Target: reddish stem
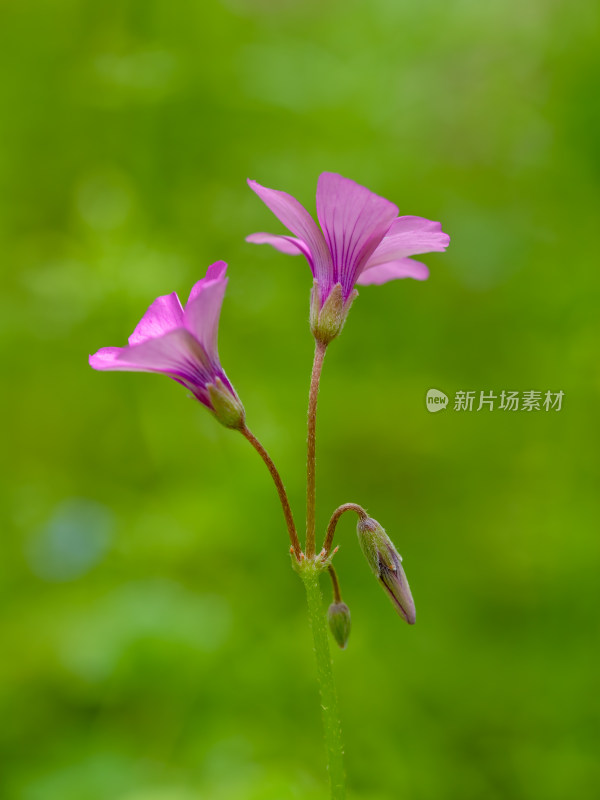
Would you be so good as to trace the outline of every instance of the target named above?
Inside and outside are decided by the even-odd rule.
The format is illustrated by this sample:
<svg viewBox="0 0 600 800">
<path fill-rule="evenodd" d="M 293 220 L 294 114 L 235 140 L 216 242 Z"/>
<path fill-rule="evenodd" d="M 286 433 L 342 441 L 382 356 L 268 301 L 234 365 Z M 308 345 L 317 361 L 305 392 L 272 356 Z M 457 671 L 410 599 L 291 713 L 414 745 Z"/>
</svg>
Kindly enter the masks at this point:
<svg viewBox="0 0 600 800">
<path fill-rule="evenodd" d="M 244 426 L 241 430 L 241 432 L 259 454 L 266 465 L 272 477 L 276 487 L 282 507 L 292 547 L 297 560 L 299 561 L 301 556 L 301 548 L 288 498 L 282 480 L 276 467 L 266 450 L 250 430 Z"/>
<path fill-rule="evenodd" d="M 313 558 L 315 554 L 315 516 L 316 494 L 316 425 L 317 403 L 320 378 L 327 345 L 323 342 L 317 341 L 316 343 L 309 395 L 307 449 L 307 502 L 306 525 L 306 558 Z"/>
<path fill-rule="evenodd" d="M 325 540 L 323 546 L 323 556 L 326 557 L 329 555 L 332 545 L 337 524 L 341 516 L 348 511 L 353 511 L 363 520 L 368 518 L 367 512 L 359 505 L 352 503 L 347 503 L 338 507 L 334 512 L 329 522 Z"/>
</svg>

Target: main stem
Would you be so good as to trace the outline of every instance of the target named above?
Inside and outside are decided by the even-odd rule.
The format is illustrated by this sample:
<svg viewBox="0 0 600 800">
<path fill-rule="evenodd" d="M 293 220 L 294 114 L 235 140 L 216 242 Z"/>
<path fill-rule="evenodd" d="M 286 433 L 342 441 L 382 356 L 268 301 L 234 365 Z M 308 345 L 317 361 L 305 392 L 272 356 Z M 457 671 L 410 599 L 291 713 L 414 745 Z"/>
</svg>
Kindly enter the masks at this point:
<svg viewBox="0 0 600 800">
<path fill-rule="evenodd" d="M 318 570 L 308 565 L 301 572 L 307 596 L 310 625 L 312 630 L 316 660 L 326 746 L 331 794 L 331 800 L 345 800 L 345 781 L 341 727 L 330 651 L 326 618 L 323 608 L 323 601 L 320 587 Z"/>
<path fill-rule="evenodd" d="M 301 552 L 301 548 L 288 498 L 282 480 L 276 467 L 266 450 L 260 442 L 245 425 L 240 431 L 258 453 L 266 465 L 271 475 L 278 493 L 282 507 L 292 547 L 297 560 L 300 560 Z"/>
<path fill-rule="evenodd" d="M 316 425 L 317 403 L 320 378 L 327 345 L 317 340 L 315 350 L 309 394 L 308 419 L 307 454 L 307 502 L 306 525 L 306 557 L 310 559 L 315 556 L 315 514 L 316 492 Z"/>
</svg>

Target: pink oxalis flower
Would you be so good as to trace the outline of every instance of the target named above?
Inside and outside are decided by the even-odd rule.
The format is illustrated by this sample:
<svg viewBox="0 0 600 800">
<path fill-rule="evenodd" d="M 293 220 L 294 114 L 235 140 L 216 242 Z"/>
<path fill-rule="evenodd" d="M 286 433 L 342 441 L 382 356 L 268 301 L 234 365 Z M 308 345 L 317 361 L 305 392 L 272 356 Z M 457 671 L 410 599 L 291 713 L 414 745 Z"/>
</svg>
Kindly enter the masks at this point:
<svg viewBox="0 0 600 800">
<path fill-rule="evenodd" d="M 158 298 L 152 303 L 131 335 L 126 347 L 105 347 L 89 357 L 89 363 L 95 369 L 162 373 L 182 384 L 227 427 L 241 429 L 244 424 L 244 408 L 220 364 L 217 346 L 218 324 L 227 281 L 225 274 L 228 265 L 220 260 L 208 267 L 205 277 L 195 284 L 184 309 L 176 292 Z"/>
<path fill-rule="evenodd" d="M 400 216 L 396 205 L 349 179 L 334 173 L 324 172 L 318 179 L 316 198 L 318 226 L 305 208 L 292 196 L 282 191 L 267 188 L 250 179 L 247 183 L 294 236 L 253 233 L 246 240 L 258 244 L 269 244 L 284 253 L 292 255 L 303 254 L 308 261 L 315 281 L 311 299 L 311 326 L 317 339 L 327 342 L 336 336 L 342 327 L 349 308 L 356 294 L 355 285 L 381 284 L 393 279 L 409 277 L 420 280 L 427 279 L 429 272 L 425 264 L 411 259 L 413 255 L 446 250 L 450 237 L 443 232 L 440 223 L 416 216 Z"/>
</svg>

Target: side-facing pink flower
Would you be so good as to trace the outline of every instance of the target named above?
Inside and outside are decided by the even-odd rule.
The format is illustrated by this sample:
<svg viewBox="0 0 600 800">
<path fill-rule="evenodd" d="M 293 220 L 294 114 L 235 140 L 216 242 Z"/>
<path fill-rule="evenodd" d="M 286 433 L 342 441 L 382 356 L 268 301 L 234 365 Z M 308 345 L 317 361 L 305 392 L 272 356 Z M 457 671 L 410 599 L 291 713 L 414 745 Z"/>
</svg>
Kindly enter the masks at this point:
<svg viewBox="0 0 600 800">
<path fill-rule="evenodd" d="M 227 427 L 241 429 L 244 425 L 244 408 L 220 364 L 217 347 L 218 323 L 227 282 L 225 275 L 227 263 L 220 261 L 209 266 L 205 277 L 195 284 L 184 309 L 176 292 L 157 298 L 148 309 L 129 338 L 127 347 L 105 347 L 89 357 L 89 364 L 95 369 L 162 373 L 182 384 Z"/>
<path fill-rule="evenodd" d="M 409 277 L 424 281 L 429 275 L 426 265 L 409 257 L 419 254 L 446 250 L 450 237 L 443 232 L 440 223 L 414 216 L 398 216 L 398 208 L 392 203 L 351 180 L 334 173 L 324 172 L 318 179 L 316 198 L 318 226 L 306 209 L 292 196 L 282 191 L 267 188 L 250 179 L 247 183 L 294 236 L 257 233 L 247 236 L 247 241 L 259 244 L 269 244 L 284 253 L 292 255 L 303 254 L 308 261 L 315 281 L 311 301 L 311 325 L 316 338 L 328 342 L 341 330 L 349 307 L 356 294 L 355 285 L 381 284 L 393 279 Z"/>
</svg>

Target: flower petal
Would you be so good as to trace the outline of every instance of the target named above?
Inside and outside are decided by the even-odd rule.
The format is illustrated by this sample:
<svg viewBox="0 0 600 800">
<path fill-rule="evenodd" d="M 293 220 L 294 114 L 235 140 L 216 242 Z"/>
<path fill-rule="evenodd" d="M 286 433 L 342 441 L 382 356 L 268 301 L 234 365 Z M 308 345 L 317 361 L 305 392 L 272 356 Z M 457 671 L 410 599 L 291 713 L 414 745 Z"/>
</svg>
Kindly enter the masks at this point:
<svg viewBox="0 0 600 800">
<path fill-rule="evenodd" d="M 161 372 L 181 379 L 191 386 L 201 385 L 213 379 L 213 371 L 209 360 L 200 345 L 188 330 L 181 328 L 170 332 L 160 337 L 144 341 L 138 345 L 123 348 L 116 358 L 117 363 L 126 365 L 125 369 L 137 371 Z"/>
<path fill-rule="evenodd" d="M 117 361 L 117 357 L 124 351 L 129 349 L 126 347 L 103 347 L 94 354 L 89 356 L 89 363 L 91 367 L 97 370 L 117 370 L 126 371 L 131 368 L 126 365 L 124 361 Z"/>
<path fill-rule="evenodd" d="M 303 254 L 311 262 L 310 250 L 305 242 L 297 238 L 283 235 L 275 235 L 261 232 L 247 236 L 246 241 L 251 243 L 260 244 L 269 244 L 281 252 L 291 255 L 296 255 Z"/>
<path fill-rule="evenodd" d="M 209 280 L 208 275 L 194 286 L 184 311 L 184 321 L 185 327 L 198 341 L 212 362 L 218 366 L 218 353 L 217 346 L 219 317 L 228 280 L 224 277 L 225 269 L 218 272 L 219 277 Z"/>
<path fill-rule="evenodd" d="M 156 372 L 196 379 L 199 371 L 205 370 L 208 360 L 205 354 L 201 353 L 201 347 L 191 334 L 181 327 L 161 336 L 145 340 L 135 345 L 103 348 L 89 358 L 90 365 L 95 369 L 102 370 Z"/>
<path fill-rule="evenodd" d="M 202 288 L 208 281 L 219 280 L 224 279 L 227 268 L 227 262 L 220 260 L 210 265 L 207 269 L 205 276 L 201 279 L 192 287 L 186 306 L 201 292 Z"/>
<path fill-rule="evenodd" d="M 358 275 L 398 214 L 398 208 L 392 203 L 351 180 L 337 174 L 325 172 L 320 175 L 317 188 L 317 215 L 333 260 L 333 274 L 331 278 L 331 285 L 341 282 L 346 298 L 351 291 Z"/>
<path fill-rule="evenodd" d="M 168 295 L 158 297 L 149 307 L 128 340 L 130 345 L 136 345 L 151 338 L 161 335 L 169 331 L 183 326 L 183 310 L 177 294 L 174 292 Z"/>
<path fill-rule="evenodd" d="M 368 266 L 359 276 L 356 282 L 359 285 L 380 285 L 394 279 L 410 277 L 419 280 L 426 280 L 429 276 L 429 272 L 428 267 L 424 264 L 409 258 L 391 261 L 373 266 Z"/>
<path fill-rule="evenodd" d="M 383 239 L 368 261 L 365 269 L 391 261 L 395 261 L 419 254 L 444 251 L 449 243 L 450 237 L 442 231 L 441 223 L 414 216 L 403 216 L 394 221 Z"/>
<path fill-rule="evenodd" d="M 314 276 L 320 281 L 320 275 L 325 275 L 331 263 L 331 258 L 324 238 L 316 223 L 306 209 L 292 196 L 282 191 L 270 189 L 262 186 L 255 181 L 248 179 L 248 185 L 263 201 L 267 206 L 288 229 L 306 244 L 310 253 L 309 263 Z"/>
<path fill-rule="evenodd" d="M 230 384 L 220 367 L 213 365 L 199 343 L 187 330 L 177 329 L 156 338 L 146 340 L 137 345 L 120 348 L 114 347 L 103 348 L 89 358 L 90 365 L 95 369 L 121 371 L 157 373 L 166 375 L 186 387 L 201 402 L 209 408 L 212 408 L 207 385 L 214 382 L 219 376 L 229 388 Z"/>
</svg>

